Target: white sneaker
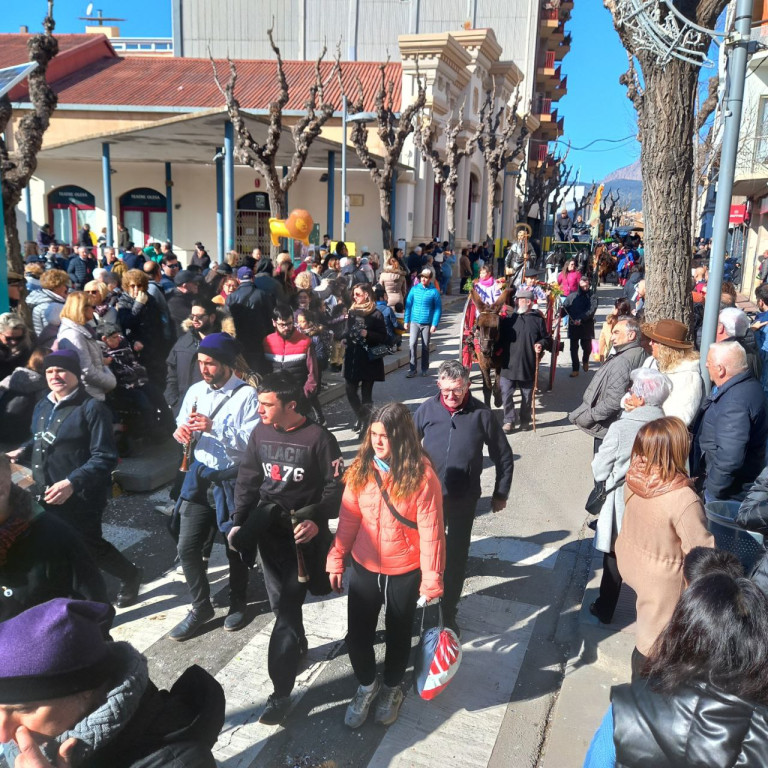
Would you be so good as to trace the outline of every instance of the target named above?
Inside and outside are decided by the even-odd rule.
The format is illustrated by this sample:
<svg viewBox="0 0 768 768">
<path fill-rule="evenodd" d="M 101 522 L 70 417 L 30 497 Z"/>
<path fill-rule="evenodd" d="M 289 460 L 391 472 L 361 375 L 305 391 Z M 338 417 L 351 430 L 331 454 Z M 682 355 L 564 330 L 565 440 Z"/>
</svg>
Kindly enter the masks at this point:
<svg viewBox="0 0 768 768">
<path fill-rule="evenodd" d="M 390 725 L 395 722 L 398 716 L 400 707 L 404 698 L 403 692 L 401 686 L 389 687 L 383 684 L 381 694 L 375 710 L 375 722 L 380 725 Z"/>
<path fill-rule="evenodd" d="M 368 691 L 363 686 L 359 686 L 355 695 L 348 705 L 345 716 L 345 725 L 353 729 L 361 726 L 367 718 L 370 707 L 379 692 L 381 686 L 377 677 L 372 690 Z"/>
</svg>

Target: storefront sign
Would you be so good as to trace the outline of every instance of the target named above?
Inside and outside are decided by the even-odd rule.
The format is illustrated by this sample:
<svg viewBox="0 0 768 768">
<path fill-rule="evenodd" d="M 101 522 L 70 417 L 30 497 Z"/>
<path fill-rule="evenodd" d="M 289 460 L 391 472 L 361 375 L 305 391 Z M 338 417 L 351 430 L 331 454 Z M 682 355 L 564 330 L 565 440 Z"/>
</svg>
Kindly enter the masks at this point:
<svg viewBox="0 0 768 768">
<path fill-rule="evenodd" d="M 734 226 L 744 224 L 747 219 L 747 206 L 745 203 L 740 205 L 731 205 L 730 207 L 729 224 Z"/>
<path fill-rule="evenodd" d="M 61 187 L 52 191 L 49 195 L 49 204 L 53 206 L 59 206 L 63 207 L 76 206 L 87 208 L 95 208 L 95 196 L 86 190 L 79 187 L 70 185 Z"/>
<path fill-rule="evenodd" d="M 120 198 L 120 205 L 124 208 L 148 208 L 166 210 L 166 199 L 164 195 L 150 188 L 138 188 L 125 193 Z"/>
</svg>

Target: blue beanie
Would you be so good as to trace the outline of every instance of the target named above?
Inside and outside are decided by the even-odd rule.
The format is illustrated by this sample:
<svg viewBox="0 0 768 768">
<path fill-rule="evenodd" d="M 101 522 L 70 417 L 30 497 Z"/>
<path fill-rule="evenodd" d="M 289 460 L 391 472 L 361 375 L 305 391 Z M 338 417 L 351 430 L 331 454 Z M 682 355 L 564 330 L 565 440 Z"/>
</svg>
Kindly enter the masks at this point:
<svg viewBox="0 0 768 768">
<path fill-rule="evenodd" d="M 68 371 L 72 373 L 79 379 L 81 376 L 81 367 L 78 353 L 72 349 L 60 349 L 49 353 L 44 357 L 43 364 L 43 370 L 52 367 L 60 368 Z"/>
<path fill-rule="evenodd" d="M 235 367 L 236 358 L 240 352 L 240 346 L 236 340 L 228 334 L 223 332 L 219 332 L 206 335 L 201 341 L 198 348 L 198 352 L 209 356 L 229 367 Z"/>
<path fill-rule="evenodd" d="M 0 624 L 0 704 L 15 704 L 59 698 L 75 693 L 97 688 L 108 679 L 115 665 L 106 640 L 115 613 L 112 606 L 94 602 L 58 598 L 31 608 Z"/>
</svg>

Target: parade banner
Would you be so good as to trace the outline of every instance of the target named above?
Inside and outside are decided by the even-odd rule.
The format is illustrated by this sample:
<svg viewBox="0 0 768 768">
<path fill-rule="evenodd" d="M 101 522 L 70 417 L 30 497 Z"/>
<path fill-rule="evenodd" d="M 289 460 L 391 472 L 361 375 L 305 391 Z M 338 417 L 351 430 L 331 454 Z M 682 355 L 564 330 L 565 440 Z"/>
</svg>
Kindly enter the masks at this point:
<svg viewBox="0 0 768 768">
<path fill-rule="evenodd" d="M 604 188 L 604 184 L 600 184 L 596 193 L 589 221 L 592 239 L 596 239 L 599 235 L 600 221 L 600 206 Z"/>
</svg>

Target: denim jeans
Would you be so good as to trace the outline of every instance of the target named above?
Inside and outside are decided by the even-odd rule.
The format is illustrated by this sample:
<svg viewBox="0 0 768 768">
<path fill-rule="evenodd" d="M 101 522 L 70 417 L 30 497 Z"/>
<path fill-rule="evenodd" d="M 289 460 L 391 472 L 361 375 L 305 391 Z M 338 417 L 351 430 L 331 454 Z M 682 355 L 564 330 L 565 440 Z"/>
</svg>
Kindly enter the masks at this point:
<svg viewBox="0 0 768 768">
<path fill-rule="evenodd" d="M 410 371 L 414 373 L 417 369 L 417 355 L 419 340 L 421 340 L 421 368 L 422 372 L 427 372 L 429 368 L 429 358 L 430 328 L 429 324 L 423 325 L 416 322 L 411 322 L 409 326 L 410 336 L 409 346 L 410 348 Z"/>
</svg>

